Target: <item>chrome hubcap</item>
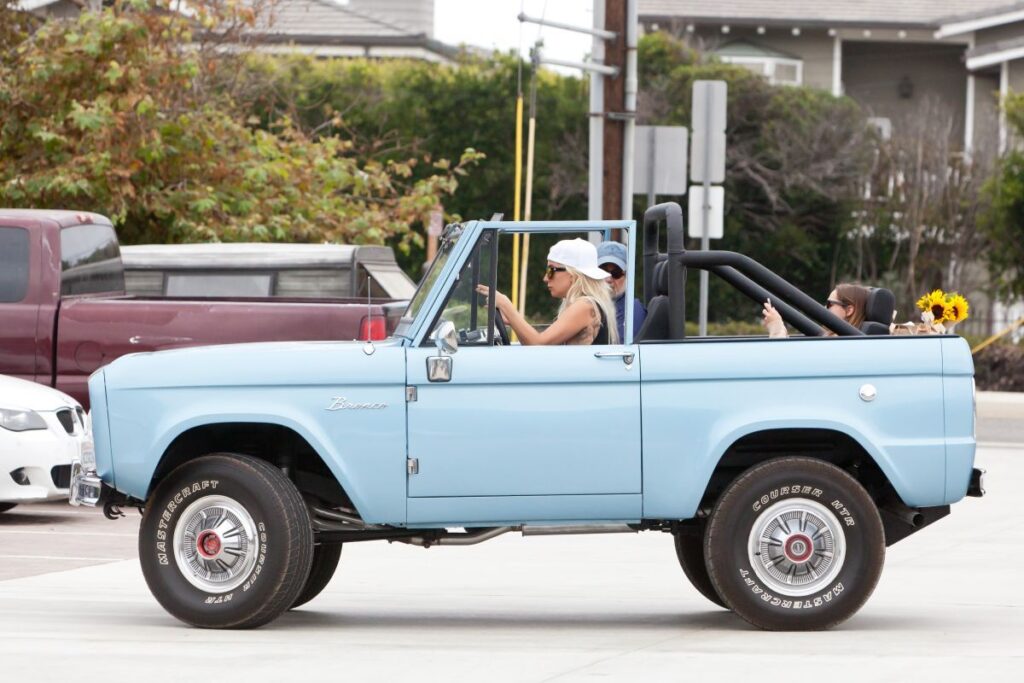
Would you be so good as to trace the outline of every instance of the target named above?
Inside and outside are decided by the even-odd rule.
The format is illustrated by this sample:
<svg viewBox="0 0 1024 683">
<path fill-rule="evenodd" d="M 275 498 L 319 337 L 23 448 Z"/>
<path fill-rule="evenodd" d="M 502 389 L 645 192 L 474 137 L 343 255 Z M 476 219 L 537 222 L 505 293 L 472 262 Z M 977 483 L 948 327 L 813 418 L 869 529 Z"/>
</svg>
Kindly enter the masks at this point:
<svg viewBox="0 0 1024 683">
<path fill-rule="evenodd" d="M 784 596 L 806 596 L 828 587 L 842 568 L 846 549 L 845 537 L 838 518 L 823 505 L 815 501 L 804 499 L 792 499 L 779 502 L 764 510 L 757 518 L 749 536 L 748 547 L 748 558 L 755 573 L 770 590 Z"/>
<path fill-rule="evenodd" d="M 174 555 L 179 571 L 194 586 L 208 593 L 223 593 L 233 590 L 244 581 L 255 564 L 259 554 L 259 542 L 254 521 L 245 508 L 233 499 L 223 496 L 209 496 L 192 503 L 183 513 L 174 533 Z"/>
</svg>

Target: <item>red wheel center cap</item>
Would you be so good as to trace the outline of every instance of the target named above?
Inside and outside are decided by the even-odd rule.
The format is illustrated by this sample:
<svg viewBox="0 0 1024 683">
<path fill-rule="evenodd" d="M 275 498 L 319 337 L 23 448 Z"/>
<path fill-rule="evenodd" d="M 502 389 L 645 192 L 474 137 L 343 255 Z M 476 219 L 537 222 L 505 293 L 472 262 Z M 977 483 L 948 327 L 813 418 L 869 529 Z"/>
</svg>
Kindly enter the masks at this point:
<svg viewBox="0 0 1024 683">
<path fill-rule="evenodd" d="M 200 555 L 208 559 L 215 557 L 219 554 L 222 546 L 221 540 L 216 532 L 207 530 L 201 533 L 197 539 L 197 549 Z"/>
<path fill-rule="evenodd" d="M 795 563 L 803 562 L 810 558 L 813 551 L 813 545 L 810 538 L 802 534 L 796 534 L 787 539 L 784 548 L 785 554 L 788 560 Z"/>
</svg>

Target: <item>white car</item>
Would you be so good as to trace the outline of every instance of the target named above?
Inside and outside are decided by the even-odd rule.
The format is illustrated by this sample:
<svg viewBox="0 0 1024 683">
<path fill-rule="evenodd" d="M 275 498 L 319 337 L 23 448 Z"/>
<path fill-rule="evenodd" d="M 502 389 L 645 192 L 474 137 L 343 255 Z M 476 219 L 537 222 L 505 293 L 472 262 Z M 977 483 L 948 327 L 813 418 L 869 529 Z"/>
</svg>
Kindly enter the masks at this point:
<svg viewBox="0 0 1024 683">
<path fill-rule="evenodd" d="M 88 417 L 79 403 L 64 393 L 36 383 L 7 376 L 0 375 L 0 514 L 20 503 L 67 499 L 72 460 L 81 458 L 84 452 L 91 456 L 92 443 Z"/>
</svg>

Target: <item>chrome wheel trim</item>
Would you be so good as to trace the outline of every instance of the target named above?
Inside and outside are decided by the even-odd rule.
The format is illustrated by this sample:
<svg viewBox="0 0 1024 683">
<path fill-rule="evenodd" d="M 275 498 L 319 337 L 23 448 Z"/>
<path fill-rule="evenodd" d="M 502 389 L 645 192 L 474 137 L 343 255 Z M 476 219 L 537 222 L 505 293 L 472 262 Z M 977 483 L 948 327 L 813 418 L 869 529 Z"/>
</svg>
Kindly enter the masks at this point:
<svg viewBox="0 0 1024 683">
<path fill-rule="evenodd" d="M 782 596 L 800 597 L 812 594 L 829 587 L 844 565 L 846 550 L 846 540 L 840 519 L 822 504 L 812 500 L 800 498 L 780 501 L 762 511 L 756 519 L 748 538 L 748 560 L 754 571 L 765 587 Z"/>
<path fill-rule="evenodd" d="M 173 552 L 179 572 L 192 585 L 205 592 L 217 594 L 229 592 L 243 583 L 255 565 L 259 555 L 259 540 L 254 520 L 243 505 L 226 496 L 207 496 L 190 504 L 182 514 L 175 529 L 173 543 Z"/>
</svg>

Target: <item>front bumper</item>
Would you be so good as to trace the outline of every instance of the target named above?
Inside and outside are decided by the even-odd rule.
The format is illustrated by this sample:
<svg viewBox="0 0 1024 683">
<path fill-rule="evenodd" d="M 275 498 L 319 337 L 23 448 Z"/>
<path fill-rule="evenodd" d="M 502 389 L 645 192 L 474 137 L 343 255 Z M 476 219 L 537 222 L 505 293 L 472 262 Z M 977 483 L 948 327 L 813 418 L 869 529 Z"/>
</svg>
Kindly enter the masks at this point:
<svg viewBox="0 0 1024 683">
<path fill-rule="evenodd" d="M 69 492 L 69 503 L 74 506 L 96 506 L 103 497 L 104 484 L 95 471 L 83 469 L 81 463 L 77 460 L 73 460 L 71 467 L 71 478 Z"/>
</svg>

